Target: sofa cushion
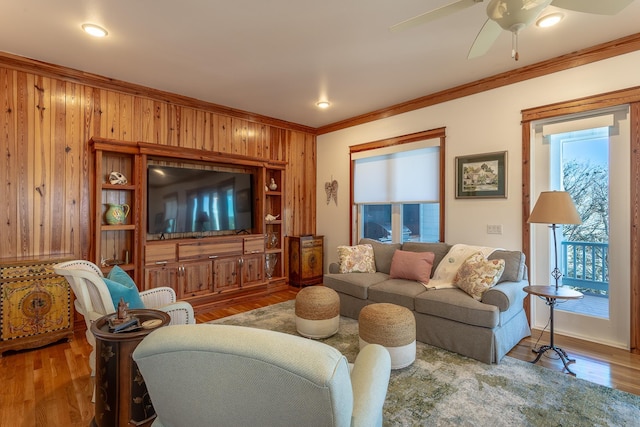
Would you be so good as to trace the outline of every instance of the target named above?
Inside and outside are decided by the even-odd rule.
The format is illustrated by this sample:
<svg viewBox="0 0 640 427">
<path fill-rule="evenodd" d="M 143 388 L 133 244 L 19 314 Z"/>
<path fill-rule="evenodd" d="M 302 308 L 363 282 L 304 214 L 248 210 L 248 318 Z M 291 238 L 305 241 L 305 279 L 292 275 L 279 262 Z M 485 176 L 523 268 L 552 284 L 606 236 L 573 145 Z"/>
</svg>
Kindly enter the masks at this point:
<svg viewBox="0 0 640 427">
<path fill-rule="evenodd" d="M 364 238 L 360 240 L 359 244 L 370 244 L 373 248 L 376 271 L 389 274 L 393 256 L 396 250 L 401 248 L 401 243 L 383 243 L 374 239 Z"/>
<path fill-rule="evenodd" d="M 401 279 L 389 279 L 371 286 L 368 289 L 368 300 L 372 302 L 381 303 L 390 303 L 406 307 L 411 310 L 414 310 L 414 300 L 416 296 L 426 291 L 425 286 L 418 282 Z"/>
<path fill-rule="evenodd" d="M 365 245 L 347 246 L 337 246 L 340 268 L 340 273 L 375 273 L 376 271 L 374 259 L 373 247 L 369 244 L 363 244 Z"/>
<path fill-rule="evenodd" d="M 452 246 L 446 243 L 436 242 L 432 243 L 420 242 L 405 242 L 402 246 L 402 250 L 416 252 L 433 252 L 434 256 L 433 269 L 432 267 L 431 278 L 435 270 L 439 264 L 449 251 Z"/>
<path fill-rule="evenodd" d="M 431 290 L 421 293 L 415 297 L 414 303 L 416 312 L 422 313 L 439 317 L 476 326 L 491 328 L 498 326 L 500 319 L 500 312 L 497 306 L 486 304 L 469 297 L 464 291 L 456 288 L 448 289 Z"/>
<path fill-rule="evenodd" d="M 325 274 L 323 280 L 324 285 L 331 288 L 340 293 L 346 294 L 357 298 L 366 300 L 368 297 L 368 288 L 373 285 L 388 279 L 390 275 L 380 272 L 374 273 L 349 273 Z"/>
<path fill-rule="evenodd" d="M 433 266 L 434 256 L 434 252 L 413 252 L 400 250 L 396 250 L 393 256 L 390 271 L 390 278 L 397 278 L 417 281 L 424 285 L 428 284 Z"/>
<path fill-rule="evenodd" d="M 506 262 L 502 259 L 487 260 L 481 252 L 477 252 L 469 257 L 460 267 L 457 272 L 454 279 L 454 284 L 478 301 L 481 301 L 483 295 L 487 290 L 496 285 L 504 270 Z"/>
<path fill-rule="evenodd" d="M 525 261 L 525 256 L 522 252 L 518 251 L 495 250 L 486 258 L 490 260 L 501 259 L 505 260 L 505 269 L 498 283 L 509 281 L 517 282 L 523 280 Z"/>
</svg>

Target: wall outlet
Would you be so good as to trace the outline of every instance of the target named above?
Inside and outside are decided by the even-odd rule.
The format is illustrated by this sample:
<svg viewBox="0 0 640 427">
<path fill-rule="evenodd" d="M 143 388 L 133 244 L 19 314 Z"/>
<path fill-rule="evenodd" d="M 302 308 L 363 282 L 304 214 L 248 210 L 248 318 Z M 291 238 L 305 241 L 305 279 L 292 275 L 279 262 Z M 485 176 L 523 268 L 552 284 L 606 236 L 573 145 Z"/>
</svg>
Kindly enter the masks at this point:
<svg viewBox="0 0 640 427">
<path fill-rule="evenodd" d="M 502 233 L 502 225 L 490 224 L 488 224 L 487 227 L 487 234 L 497 234 L 501 235 Z"/>
</svg>

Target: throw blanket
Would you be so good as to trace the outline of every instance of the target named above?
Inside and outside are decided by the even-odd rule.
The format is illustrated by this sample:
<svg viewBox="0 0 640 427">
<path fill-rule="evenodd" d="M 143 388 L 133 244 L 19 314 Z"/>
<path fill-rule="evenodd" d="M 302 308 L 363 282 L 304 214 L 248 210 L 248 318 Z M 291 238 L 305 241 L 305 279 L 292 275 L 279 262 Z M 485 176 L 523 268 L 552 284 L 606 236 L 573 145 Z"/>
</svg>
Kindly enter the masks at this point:
<svg viewBox="0 0 640 427">
<path fill-rule="evenodd" d="M 461 265 L 472 255 L 477 252 L 482 252 L 485 257 L 489 256 L 496 248 L 473 246 L 462 244 L 455 244 L 445 256 L 437 267 L 432 278 L 430 279 L 429 283 L 425 285 L 428 289 L 438 289 L 455 288 L 454 279 L 457 272 Z"/>
</svg>

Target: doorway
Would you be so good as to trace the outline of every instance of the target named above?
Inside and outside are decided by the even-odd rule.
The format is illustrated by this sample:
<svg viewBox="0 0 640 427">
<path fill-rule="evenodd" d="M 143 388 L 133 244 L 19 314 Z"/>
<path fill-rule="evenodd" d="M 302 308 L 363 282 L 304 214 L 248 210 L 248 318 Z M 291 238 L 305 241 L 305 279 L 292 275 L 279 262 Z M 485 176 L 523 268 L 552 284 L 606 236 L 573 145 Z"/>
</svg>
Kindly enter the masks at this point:
<svg viewBox="0 0 640 427">
<path fill-rule="evenodd" d="M 570 193 L 582 220 L 582 224 L 561 226 L 558 232 L 559 267 L 562 273 L 561 284 L 584 293 L 584 298 L 576 301 L 565 301 L 558 305 L 556 313 L 558 333 L 623 348 L 629 348 L 630 308 L 628 302 L 630 274 L 630 260 L 628 247 L 630 228 L 628 186 L 630 171 L 628 156 L 630 146 L 628 106 L 580 115 L 570 115 L 532 123 L 531 166 L 531 196 L 534 201 L 542 190 L 563 190 Z M 550 254 L 554 253 L 548 228 L 539 226 L 531 229 L 531 284 L 549 284 L 551 267 Z M 531 322 L 534 327 L 543 329 L 548 319 L 548 309 L 542 300 L 531 299 Z"/>
</svg>

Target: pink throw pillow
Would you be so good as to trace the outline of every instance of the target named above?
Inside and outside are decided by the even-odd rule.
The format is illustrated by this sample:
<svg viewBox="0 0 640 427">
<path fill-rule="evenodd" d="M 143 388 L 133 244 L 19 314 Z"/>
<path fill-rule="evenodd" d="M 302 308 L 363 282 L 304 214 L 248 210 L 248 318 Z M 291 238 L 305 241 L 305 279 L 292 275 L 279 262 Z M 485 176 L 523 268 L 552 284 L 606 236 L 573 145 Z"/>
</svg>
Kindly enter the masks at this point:
<svg viewBox="0 0 640 427">
<path fill-rule="evenodd" d="M 398 278 L 417 281 L 425 285 L 429 282 L 435 256 L 434 252 L 416 252 L 396 250 L 393 256 L 390 271 L 390 278 Z"/>
</svg>

